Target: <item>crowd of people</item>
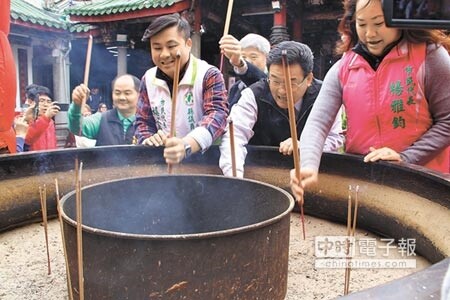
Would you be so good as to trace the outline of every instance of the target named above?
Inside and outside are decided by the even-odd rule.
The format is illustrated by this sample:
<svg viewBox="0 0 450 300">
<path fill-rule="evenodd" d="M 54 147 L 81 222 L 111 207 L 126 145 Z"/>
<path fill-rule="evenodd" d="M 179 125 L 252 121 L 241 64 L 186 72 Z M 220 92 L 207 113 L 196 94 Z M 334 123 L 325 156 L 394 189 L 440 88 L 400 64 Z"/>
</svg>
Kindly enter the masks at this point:
<svg viewBox="0 0 450 300">
<path fill-rule="evenodd" d="M 146 71 L 141 79 L 129 74 L 117 76 L 112 83 L 112 95 L 113 108 L 108 110 L 97 88 L 90 89 L 82 83 L 72 91 L 72 101 L 68 110 L 68 123 L 71 133 L 79 139 L 77 146 L 94 146 L 133 144 L 164 148 L 164 157 L 167 163 L 178 164 L 194 153 L 207 151 L 211 145 L 219 145 L 221 154 L 219 164 L 225 176 L 232 176 L 229 118 L 233 119 L 237 176 L 245 177 L 246 145 L 262 145 L 278 147 L 281 154 L 292 155 L 293 151 L 301 151 L 301 175 L 298 179 L 293 169 L 290 174 L 292 193 L 299 199 L 303 197 L 304 189 L 317 182 L 322 151 L 339 151 L 360 155 L 365 162 L 372 163 L 381 160 L 421 165 L 443 173 L 450 173 L 450 36 L 443 31 L 427 29 L 403 29 L 386 27 L 381 0 L 345 0 L 344 5 L 345 11 L 338 28 L 342 38 L 336 45 L 336 52 L 341 57 L 326 74 L 323 82 L 314 77 L 313 70 L 314 55 L 308 45 L 294 41 L 285 41 L 272 45 L 263 37 L 252 33 L 239 40 L 231 35 L 224 35 L 219 42 L 221 53 L 227 58 L 239 80 L 230 88 L 228 93 L 222 72 L 216 67 L 193 55 L 190 24 L 178 14 L 167 15 L 156 18 L 145 31 L 143 40 L 148 40 L 155 66 Z M 26 91 L 25 109 L 15 120 L 9 110 L 2 111 L 0 117 L 0 153 L 8 153 L 53 149 L 57 148 L 54 117 L 61 111 L 48 88 L 31 84 Z M 287 88 L 290 84 L 295 110 L 295 121 L 300 148 L 294 150 L 290 131 Z M 1 52 L 6 57 L 10 54 L 6 37 L 9 31 L 8 16 L 2 16 L 0 31 Z M 0 83 L 14 81 L 9 59 L 0 66 Z M 5 99 L 15 96 L 15 92 L 2 87 L 0 100 L 3 108 L 8 109 Z M 286 83 L 282 61 L 285 52 L 292 82 Z M 176 65 L 178 59 L 180 63 L 179 82 L 174 82 Z M 176 89 L 176 111 L 172 110 L 172 93 Z M 342 124 L 342 116 L 346 119 L 345 136 Z M 16 135 L 16 144 L 12 142 L 11 135 Z M 173 125 L 175 134 L 170 134 Z M 172 124 L 172 113 L 176 122 Z"/>
<path fill-rule="evenodd" d="M 450 77 L 450 38 L 442 31 L 436 30 L 388 28 L 385 24 L 381 0 L 346 0 L 345 12 L 338 29 L 342 37 L 335 49 L 341 57 L 327 73 L 323 82 L 313 76 L 314 55 L 308 45 L 294 41 L 284 41 L 272 45 L 262 36 L 251 33 L 239 40 L 231 35 L 224 35 L 219 42 L 220 51 L 229 61 L 238 80 L 228 91 L 221 70 L 193 55 L 190 24 L 178 14 L 165 15 L 154 20 L 145 31 L 143 40 L 148 40 L 154 65 L 140 79 L 128 74 L 119 76 L 112 81 L 112 109 L 108 109 L 97 87 L 89 88 L 82 83 L 74 89 L 68 112 L 68 128 L 75 138 L 88 143 L 76 142 L 78 146 L 93 146 L 135 144 L 164 148 L 164 156 L 167 163 L 176 164 L 196 152 L 204 152 L 213 144 L 219 145 L 221 154 L 219 163 L 224 175 L 231 176 L 230 132 L 227 119 L 233 119 L 237 175 L 243 178 L 247 145 L 277 146 L 282 154 L 291 156 L 294 150 L 289 125 L 286 84 L 283 71 L 282 52 L 286 54 L 295 109 L 295 121 L 301 156 L 301 179 L 291 174 L 292 189 L 299 198 L 307 186 L 317 181 L 322 151 L 338 151 L 361 155 L 366 163 L 384 160 L 419 164 L 444 173 L 449 173 L 450 146 L 450 112 L 448 84 Z M 27 89 L 24 112 L 11 121 L 10 128 L 2 128 L 1 145 L 5 152 L 44 150 L 57 148 L 54 118 L 61 110 L 46 87 L 31 84 Z M 5 132 L 15 131 L 16 139 L 15 150 L 9 151 Z M 174 82 L 177 54 L 180 61 L 179 82 Z M 177 85 L 176 111 L 172 111 L 172 94 Z M 172 112 L 175 116 L 175 135 L 171 135 Z M 342 118 L 346 119 L 346 129 L 342 128 Z"/>
</svg>

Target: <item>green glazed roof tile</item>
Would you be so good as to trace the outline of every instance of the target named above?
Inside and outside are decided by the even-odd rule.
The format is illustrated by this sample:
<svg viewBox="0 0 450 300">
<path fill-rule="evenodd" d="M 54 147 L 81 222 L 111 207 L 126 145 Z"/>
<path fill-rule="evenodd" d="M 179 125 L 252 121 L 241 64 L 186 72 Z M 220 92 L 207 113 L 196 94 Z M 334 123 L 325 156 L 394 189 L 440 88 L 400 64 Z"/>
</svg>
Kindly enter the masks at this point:
<svg viewBox="0 0 450 300">
<path fill-rule="evenodd" d="M 66 9 L 65 13 L 72 15 L 87 16 L 94 16 L 121 13 L 143 9 L 154 8 L 158 8 L 170 6 L 177 2 L 180 2 L 180 0 L 105 0 L 84 5 L 80 5 Z"/>
<path fill-rule="evenodd" d="M 78 33 L 87 32 L 96 27 L 88 24 L 84 24 L 80 23 L 78 24 L 71 24 L 69 28 L 69 31 L 72 33 Z"/>
<path fill-rule="evenodd" d="M 23 0 L 11 0 L 11 11 L 10 15 L 13 20 L 21 20 L 21 21 L 44 26 L 60 29 L 67 29 L 69 25 L 67 21 L 64 20 L 64 16 L 59 15 L 52 12 L 41 9 L 30 4 Z"/>
</svg>

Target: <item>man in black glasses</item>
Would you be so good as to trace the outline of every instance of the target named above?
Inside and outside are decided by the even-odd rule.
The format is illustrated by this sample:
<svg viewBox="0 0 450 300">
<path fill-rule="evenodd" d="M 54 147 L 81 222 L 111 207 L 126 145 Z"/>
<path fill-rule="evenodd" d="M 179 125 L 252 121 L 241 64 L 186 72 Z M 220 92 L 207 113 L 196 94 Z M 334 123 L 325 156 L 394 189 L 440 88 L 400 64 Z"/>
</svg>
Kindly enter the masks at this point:
<svg viewBox="0 0 450 300">
<path fill-rule="evenodd" d="M 242 92 L 241 97 L 231 110 L 230 115 L 234 124 L 234 131 L 237 177 L 243 177 L 247 144 L 256 145 L 277 146 L 282 154 L 291 155 L 293 151 L 289 122 L 287 95 L 282 62 L 282 51 L 287 50 L 287 61 L 289 65 L 291 78 L 290 84 L 292 89 L 296 116 L 297 134 L 299 138 L 322 84 L 320 80 L 315 79 L 312 72 L 313 68 L 313 53 L 307 45 L 293 41 L 286 41 L 278 44 L 271 49 L 267 57 L 268 77 L 253 84 Z M 330 131 L 324 150 L 329 151 L 337 151 L 343 144 L 341 120 L 339 115 Z M 223 137 L 220 149 L 221 149 L 220 166 L 224 175 L 230 176 L 232 172 L 231 165 L 230 134 L 228 130 Z"/>
<path fill-rule="evenodd" d="M 60 112 L 60 108 L 57 102 L 53 101 L 51 92 L 47 87 L 41 86 L 36 86 L 33 93 L 35 102 L 33 112 L 34 115 L 30 121 L 30 116 L 26 117 L 29 123 L 29 127 L 25 139 L 26 149 L 30 151 L 49 150 L 57 149 L 57 142 L 55 124 L 53 118 Z M 27 112 L 26 115 L 30 112 Z"/>
</svg>

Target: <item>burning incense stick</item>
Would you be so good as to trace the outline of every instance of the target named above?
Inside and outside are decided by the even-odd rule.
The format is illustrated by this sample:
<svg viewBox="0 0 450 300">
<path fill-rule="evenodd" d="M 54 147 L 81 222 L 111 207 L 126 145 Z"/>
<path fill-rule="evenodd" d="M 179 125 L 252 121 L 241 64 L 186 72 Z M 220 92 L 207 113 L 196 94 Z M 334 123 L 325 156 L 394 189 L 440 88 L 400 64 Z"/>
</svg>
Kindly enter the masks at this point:
<svg viewBox="0 0 450 300">
<path fill-rule="evenodd" d="M 91 34 L 89 37 L 87 49 L 86 59 L 85 66 L 84 79 L 83 83 L 87 86 L 88 86 L 89 76 L 90 69 L 91 57 L 92 52 L 93 38 Z"/>
<path fill-rule="evenodd" d="M 355 203 L 353 219 L 352 236 L 356 235 L 355 234 L 357 218 L 358 206 L 358 201 L 359 185 L 357 185 L 355 189 Z"/>
<path fill-rule="evenodd" d="M 181 64 L 181 55 L 180 51 L 177 51 L 176 56 L 175 63 L 173 88 L 172 93 L 172 103 L 171 118 L 171 122 L 170 137 L 175 137 L 176 135 L 176 113 L 178 88 L 179 84 L 179 79 Z M 172 175 L 172 164 L 168 164 L 168 173 Z"/>
<path fill-rule="evenodd" d="M 89 79 L 90 68 L 91 58 L 92 51 L 93 39 L 92 35 L 89 35 L 87 50 L 85 66 L 84 78 L 83 82 L 86 87 L 88 87 Z M 89 92 L 86 96 L 82 101 L 81 107 L 83 108 L 85 106 L 88 96 L 89 98 Z M 83 127 L 81 123 L 78 135 L 82 136 L 82 129 Z"/>
<path fill-rule="evenodd" d="M 84 285 L 83 264 L 83 256 L 82 233 L 82 204 L 81 185 L 82 163 L 80 163 L 80 167 L 78 169 L 78 158 L 76 158 L 75 172 L 76 180 L 76 208 L 77 230 L 77 244 L 78 266 L 78 272 L 79 288 L 80 300 L 84 300 Z"/>
<path fill-rule="evenodd" d="M 285 87 L 287 95 L 288 103 L 288 109 L 291 137 L 293 149 L 293 153 L 295 172 L 297 180 L 301 183 L 300 166 L 300 157 L 297 138 L 296 118 L 295 114 L 293 94 L 292 89 L 291 82 L 291 78 L 289 65 L 287 59 L 287 50 L 282 50 L 282 58 L 283 70 L 285 82 Z M 304 217 L 303 204 L 303 197 L 297 200 L 300 207 L 302 226 L 303 235 L 303 239 L 306 239 L 306 234 Z"/>
<path fill-rule="evenodd" d="M 358 207 L 358 196 L 359 188 L 358 184 L 355 188 L 355 204 L 353 212 L 353 222 L 352 219 L 352 188 L 349 184 L 348 200 L 347 221 L 347 237 L 348 235 L 347 244 L 347 265 L 345 271 L 344 295 L 347 295 L 349 293 L 350 275 L 351 270 L 350 263 L 351 259 L 350 252 L 350 237 L 354 237 L 355 235 Z"/>
<path fill-rule="evenodd" d="M 49 252 L 48 235 L 47 211 L 46 191 L 46 187 L 45 183 L 43 188 L 39 186 L 40 199 L 41 205 L 42 214 L 44 229 L 46 247 L 48 266 L 48 275 L 52 274 L 51 273 L 50 256 Z"/>
<path fill-rule="evenodd" d="M 231 117 L 228 118 L 230 137 L 230 149 L 231 153 L 232 169 L 232 176 L 235 177 L 237 176 L 236 167 L 235 145 L 234 138 L 234 128 L 233 121 Z"/>
<path fill-rule="evenodd" d="M 347 218 L 347 237 L 346 247 L 347 263 L 349 263 L 349 259 L 348 258 L 350 255 L 349 250 L 350 252 L 350 240 L 349 240 L 351 232 L 351 224 L 352 220 L 351 216 L 352 212 L 352 189 L 351 185 L 349 185 L 348 190 L 348 197 Z M 349 276 L 349 269 L 347 264 L 345 271 L 344 291 L 344 295 L 348 294 Z"/>
<path fill-rule="evenodd" d="M 225 21 L 224 32 L 223 36 L 227 35 L 229 32 L 230 22 L 232 13 L 233 5 L 233 0 L 229 0 L 228 3 L 227 12 Z M 222 73 L 223 67 L 224 55 L 222 52 L 220 62 L 220 66 L 219 68 Z"/>
<path fill-rule="evenodd" d="M 69 300 L 73 300 L 72 286 L 71 281 L 68 262 L 66 245 L 65 242 L 65 238 L 62 220 L 61 209 L 60 205 L 59 186 L 57 178 L 55 178 L 56 203 L 58 218 L 60 226 L 62 243 L 63 245 L 63 252 L 65 260 L 66 271 L 66 275 L 69 293 Z"/>
<path fill-rule="evenodd" d="M 224 36 L 228 34 L 229 32 L 230 23 L 233 7 L 233 0 L 229 0 L 228 3 L 226 18 L 225 22 L 224 31 Z"/>
</svg>

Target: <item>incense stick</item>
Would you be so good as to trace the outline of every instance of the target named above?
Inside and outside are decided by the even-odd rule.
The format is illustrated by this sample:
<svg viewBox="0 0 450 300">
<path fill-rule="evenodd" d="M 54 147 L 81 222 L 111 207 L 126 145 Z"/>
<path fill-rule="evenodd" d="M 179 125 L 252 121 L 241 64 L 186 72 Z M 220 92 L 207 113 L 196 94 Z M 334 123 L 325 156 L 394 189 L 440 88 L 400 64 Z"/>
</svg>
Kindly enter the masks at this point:
<svg viewBox="0 0 450 300">
<path fill-rule="evenodd" d="M 353 221 L 351 216 L 352 212 L 352 196 L 351 198 L 352 188 L 350 184 L 349 186 L 348 206 L 347 217 L 347 237 L 348 235 L 347 244 L 347 265 L 345 271 L 344 295 L 347 295 L 349 292 L 350 277 L 351 269 L 350 265 L 351 257 L 349 252 L 350 247 L 350 243 L 349 241 L 350 237 L 354 237 L 355 235 L 357 218 L 358 208 L 358 202 L 359 184 L 355 188 L 355 203 L 353 211 Z"/>
<path fill-rule="evenodd" d="M 57 178 L 55 178 L 55 185 L 57 210 L 58 218 L 60 226 L 61 236 L 63 247 L 63 252 L 65 260 L 66 272 L 67 283 L 68 285 L 69 300 L 73 300 L 73 296 L 71 280 L 69 269 L 69 266 L 67 254 L 67 250 L 65 242 L 65 237 L 61 212 L 60 201 L 59 190 L 59 186 Z"/>
<path fill-rule="evenodd" d="M 232 13 L 233 5 L 233 0 L 229 0 L 228 3 L 227 12 L 225 21 L 223 37 L 229 33 L 230 22 Z M 222 52 L 220 60 L 220 64 L 219 69 L 221 73 L 223 69 L 223 67 L 224 55 Z"/>
<path fill-rule="evenodd" d="M 289 64 L 287 58 L 287 50 L 282 50 L 282 58 L 283 70 L 285 82 L 285 87 L 287 95 L 289 120 L 290 130 L 293 149 L 293 155 L 295 171 L 295 174 L 298 181 L 301 182 L 300 167 L 300 155 L 298 146 L 297 135 L 296 120 L 293 95 L 291 83 L 291 78 Z M 303 202 L 303 195 L 297 200 L 300 207 L 302 227 L 303 233 L 303 239 L 306 239 L 306 234 L 304 218 Z"/>
<path fill-rule="evenodd" d="M 352 220 L 351 216 L 352 212 L 352 189 L 351 185 L 349 185 L 348 190 L 348 196 L 347 217 L 347 236 L 346 245 L 347 265 L 345 269 L 344 293 L 344 295 L 348 295 L 349 282 L 349 265 L 348 267 L 350 252 L 349 254 L 350 248 L 350 242 L 349 240 L 351 232 L 351 224 Z"/>
<path fill-rule="evenodd" d="M 228 3 L 226 18 L 225 22 L 224 31 L 224 36 L 228 34 L 229 32 L 230 23 L 233 7 L 233 0 L 229 0 Z"/>
<path fill-rule="evenodd" d="M 47 256 L 48 274 L 49 276 L 51 273 L 50 255 L 49 253 L 48 232 L 47 211 L 46 191 L 46 187 L 45 183 L 43 188 L 39 186 L 40 199 L 41 205 L 42 216 L 44 228 L 45 239 Z"/>
<path fill-rule="evenodd" d="M 231 115 L 228 119 L 230 136 L 230 150 L 231 154 L 232 170 L 232 176 L 235 177 L 237 176 L 236 165 L 235 147 L 234 134 L 234 127 L 232 117 L 231 119 Z"/>
<path fill-rule="evenodd" d="M 179 79 L 181 64 L 181 55 L 180 51 L 177 51 L 175 61 L 174 77 L 172 93 L 172 101 L 171 118 L 171 122 L 170 137 L 175 137 L 176 135 L 176 114 L 178 87 L 179 83 Z M 168 164 L 168 173 L 172 175 L 172 164 Z"/>
<path fill-rule="evenodd" d="M 93 39 L 92 35 L 89 35 L 87 50 L 85 66 L 84 78 L 83 83 L 87 86 L 88 86 L 89 78 L 90 67 L 92 50 L 93 40 Z"/>
<path fill-rule="evenodd" d="M 82 163 L 81 161 L 79 169 L 78 167 L 78 158 L 76 158 L 75 172 L 76 180 L 76 202 L 77 236 L 77 245 L 78 267 L 78 277 L 80 300 L 84 300 L 84 284 L 83 263 L 83 256 L 82 233 L 82 204 L 81 185 L 81 181 Z"/>
</svg>

